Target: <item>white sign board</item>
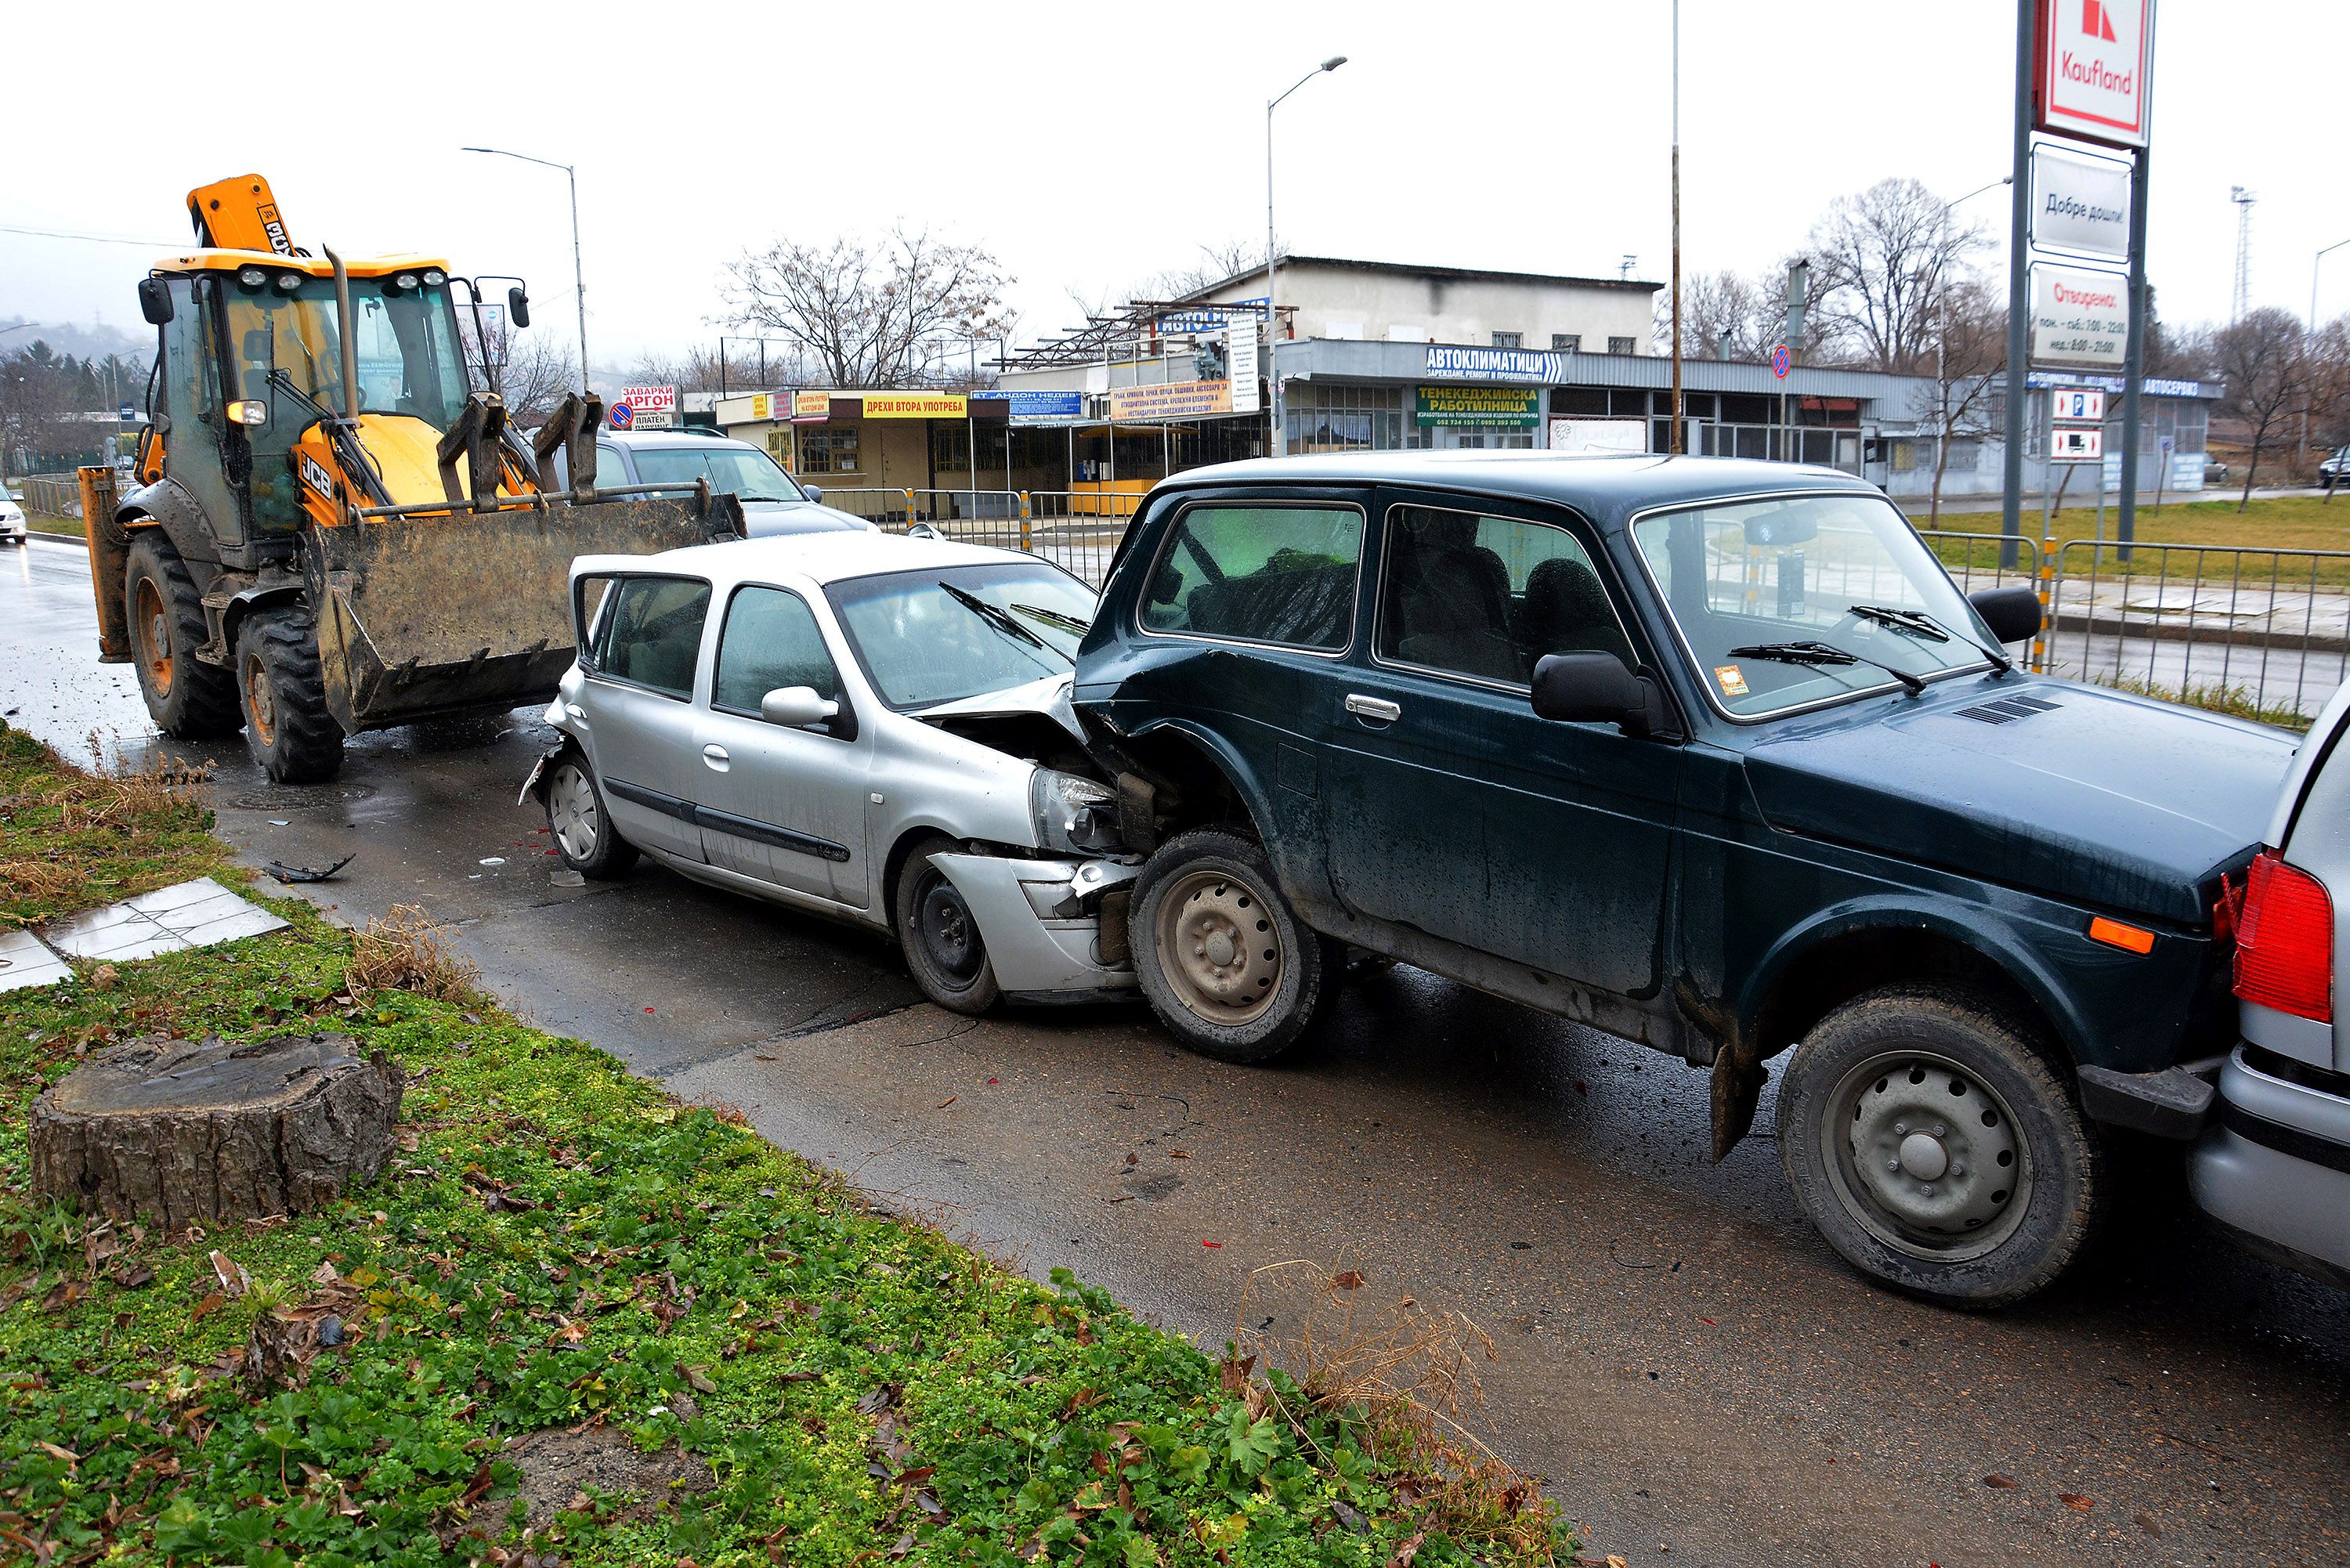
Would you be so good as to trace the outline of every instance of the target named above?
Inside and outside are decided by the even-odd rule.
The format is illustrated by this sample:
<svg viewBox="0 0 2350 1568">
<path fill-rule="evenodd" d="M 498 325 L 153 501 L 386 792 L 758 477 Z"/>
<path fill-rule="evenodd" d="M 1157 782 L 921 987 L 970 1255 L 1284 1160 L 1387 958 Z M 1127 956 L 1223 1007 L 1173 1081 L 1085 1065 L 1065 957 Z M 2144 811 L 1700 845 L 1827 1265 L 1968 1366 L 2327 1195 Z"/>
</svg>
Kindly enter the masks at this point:
<svg viewBox="0 0 2350 1568">
<path fill-rule="evenodd" d="M 2041 248 L 2127 261 L 2130 221 L 2130 171 L 2124 162 L 2069 157 L 2043 143 L 2033 152 L 2032 244 Z"/>
<path fill-rule="evenodd" d="M 2052 419 L 2059 422 L 2103 422 L 2105 416 L 2106 394 L 2103 390 L 2081 389 L 2054 389 L 2051 392 Z"/>
<path fill-rule="evenodd" d="M 675 425 L 678 402 L 677 387 L 672 385 L 624 387 L 614 400 L 627 403 L 632 411 L 632 428 L 642 429 L 671 428 Z"/>
<path fill-rule="evenodd" d="M 2054 428 L 2051 433 L 2050 453 L 2052 461 L 2064 463 L 2102 462 L 2104 431 L 2102 426 L 2066 426 Z"/>
<path fill-rule="evenodd" d="M 1235 413 L 1255 413 L 1261 411 L 1258 326 L 1254 318 L 1233 318 L 1227 332 L 1228 371 L 1231 383 L 1232 410 Z"/>
<path fill-rule="evenodd" d="M 2033 362 L 2120 367 L 2125 363 L 2128 321 L 2126 280 L 2119 275 L 2041 265 L 2033 267 L 2033 310 L 2030 352 Z"/>
<path fill-rule="evenodd" d="M 2130 147 L 2147 145 L 2155 14 L 2155 0 L 2041 0 L 2039 26 L 2041 126 L 2047 130 Z"/>
<path fill-rule="evenodd" d="M 1554 418 L 1549 423 L 1549 450 L 1569 453 L 1647 452 L 1648 441 L 1648 421 L 1637 419 L 1622 420 L 1593 418 Z"/>
</svg>

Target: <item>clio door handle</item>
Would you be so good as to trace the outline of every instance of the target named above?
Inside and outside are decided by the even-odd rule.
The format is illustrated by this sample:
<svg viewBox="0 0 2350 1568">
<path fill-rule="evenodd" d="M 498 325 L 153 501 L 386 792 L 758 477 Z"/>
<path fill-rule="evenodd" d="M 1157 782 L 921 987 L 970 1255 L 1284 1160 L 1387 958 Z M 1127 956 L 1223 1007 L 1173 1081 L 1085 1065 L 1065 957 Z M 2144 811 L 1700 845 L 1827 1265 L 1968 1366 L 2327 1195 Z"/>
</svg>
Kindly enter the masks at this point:
<svg viewBox="0 0 2350 1568">
<path fill-rule="evenodd" d="M 727 771 L 731 762 L 730 754 L 723 746 L 714 743 L 708 743 L 703 746 L 702 753 L 706 764 L 717 771 Z"/>
<path fill-rule="evenodd" d="M 1390 722 L 1399 718 L 1402 711 L 1399 703 L 1365 694 L 1350 693 L 1346 697 L 1344 705 L 1347 711 L 1359 717 L 1383 722 Z"/>
</svg>

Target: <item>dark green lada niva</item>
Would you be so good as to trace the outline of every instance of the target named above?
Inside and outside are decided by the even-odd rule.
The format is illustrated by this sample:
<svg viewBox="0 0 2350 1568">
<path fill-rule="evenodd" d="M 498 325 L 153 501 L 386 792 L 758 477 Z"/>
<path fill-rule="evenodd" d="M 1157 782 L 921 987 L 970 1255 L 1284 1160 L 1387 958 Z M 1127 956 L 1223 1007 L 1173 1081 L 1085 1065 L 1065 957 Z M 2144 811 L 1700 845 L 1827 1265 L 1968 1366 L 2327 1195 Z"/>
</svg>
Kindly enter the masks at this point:
<svg viewBox="0 0 2350 1568">
<path fill-rule="evenodd" d="M 1115 836 L 1148 861 L 1133 886 L 1128 927 L 1140 982 L 1160 1018 L 1189 1046 L 1232 1061 L 1266 1059 L 1299 1037 L 1349 944 L 1673 1054 L 1711 1071 L 1716 1158 L 1746 1133 L 1769 1060 L 1786 1052 L 1776 1113 L 1782 1161 L 1810 1218 L 1846 1260 L 1887 1282 L 1955 1305 L 2010 1303 L 2053 1280 L 2083 1246 L 2108 1191 L 2101 1147 L 2115 1126 L 2191 1137 L 2211 1098 L 2200 1069 L 2230 1042 L 2223 880 L 2250 862 L 2294 744 L 2283 732 L 2020 670 L 2003 646 L 2033 637 L 2041 607 L 2029 587 L 1966 597 L 1878 491 L 1837 472 L 1717 460 L 1458 452 L 1305 458 L 1188 472 L 1153 492 L 1120 546 L 1077 663 L 1074 701 L 1117 787 Z"/>
</svg>

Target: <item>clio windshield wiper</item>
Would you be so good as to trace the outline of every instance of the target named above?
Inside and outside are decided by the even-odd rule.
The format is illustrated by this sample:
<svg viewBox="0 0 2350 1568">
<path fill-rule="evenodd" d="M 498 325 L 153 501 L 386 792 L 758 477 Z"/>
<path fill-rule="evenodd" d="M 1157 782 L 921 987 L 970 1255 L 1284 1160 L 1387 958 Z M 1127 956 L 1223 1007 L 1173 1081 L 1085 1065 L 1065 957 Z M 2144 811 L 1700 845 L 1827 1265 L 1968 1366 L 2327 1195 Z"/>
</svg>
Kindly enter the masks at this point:
<svg viewBox="0 0 2350 1568">
<path fill-rule="evenodd" d="M 1888 665 L 1816 640 L 1742 646 L 1730 649 L 1730 656 L 1809 666 L 1846 666 L 1864 662 L 1894 677 L 1912 697 L 1923 694 L 1926 683 L 1916 676 Z"/>
<path fill-rule="evenodd" d="M 1088 622 L 1046 608 L 1024 603 L 1015 602 L 1010 607 L 1012 610 L 1027 616 L 1046 625 L 1075 635 L 1083 636 L 1089 628 Z"/>
<path fill-rule="evenodd" d="M 989 625 L 1024 644 L 1041 650 L 1050 650 L 1049 646 L 1003 608 L 949 583 L 941 582 L 936 585 L 944 592 L 971 610 Z"/>
</svg>

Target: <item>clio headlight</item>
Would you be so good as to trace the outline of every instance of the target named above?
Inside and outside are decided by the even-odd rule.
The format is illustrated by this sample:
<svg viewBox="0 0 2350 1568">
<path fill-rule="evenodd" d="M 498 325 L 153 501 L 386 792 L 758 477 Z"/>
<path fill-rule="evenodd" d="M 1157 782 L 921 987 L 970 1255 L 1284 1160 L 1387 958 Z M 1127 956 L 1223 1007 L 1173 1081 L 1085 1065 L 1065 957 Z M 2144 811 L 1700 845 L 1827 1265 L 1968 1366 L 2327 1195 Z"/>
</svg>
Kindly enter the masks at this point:
<svg viewBox="0 0 2350 1568">
<path fill-rule="evenodd" d="M 1032 813 L 1039 847 L 1052 853 L 1069 854 L 1099 853 L 1118 847 L 1116 794 L 1104 784 L 1082 776 L 1040 767 L 1031 777 Z"/>
</svg>

